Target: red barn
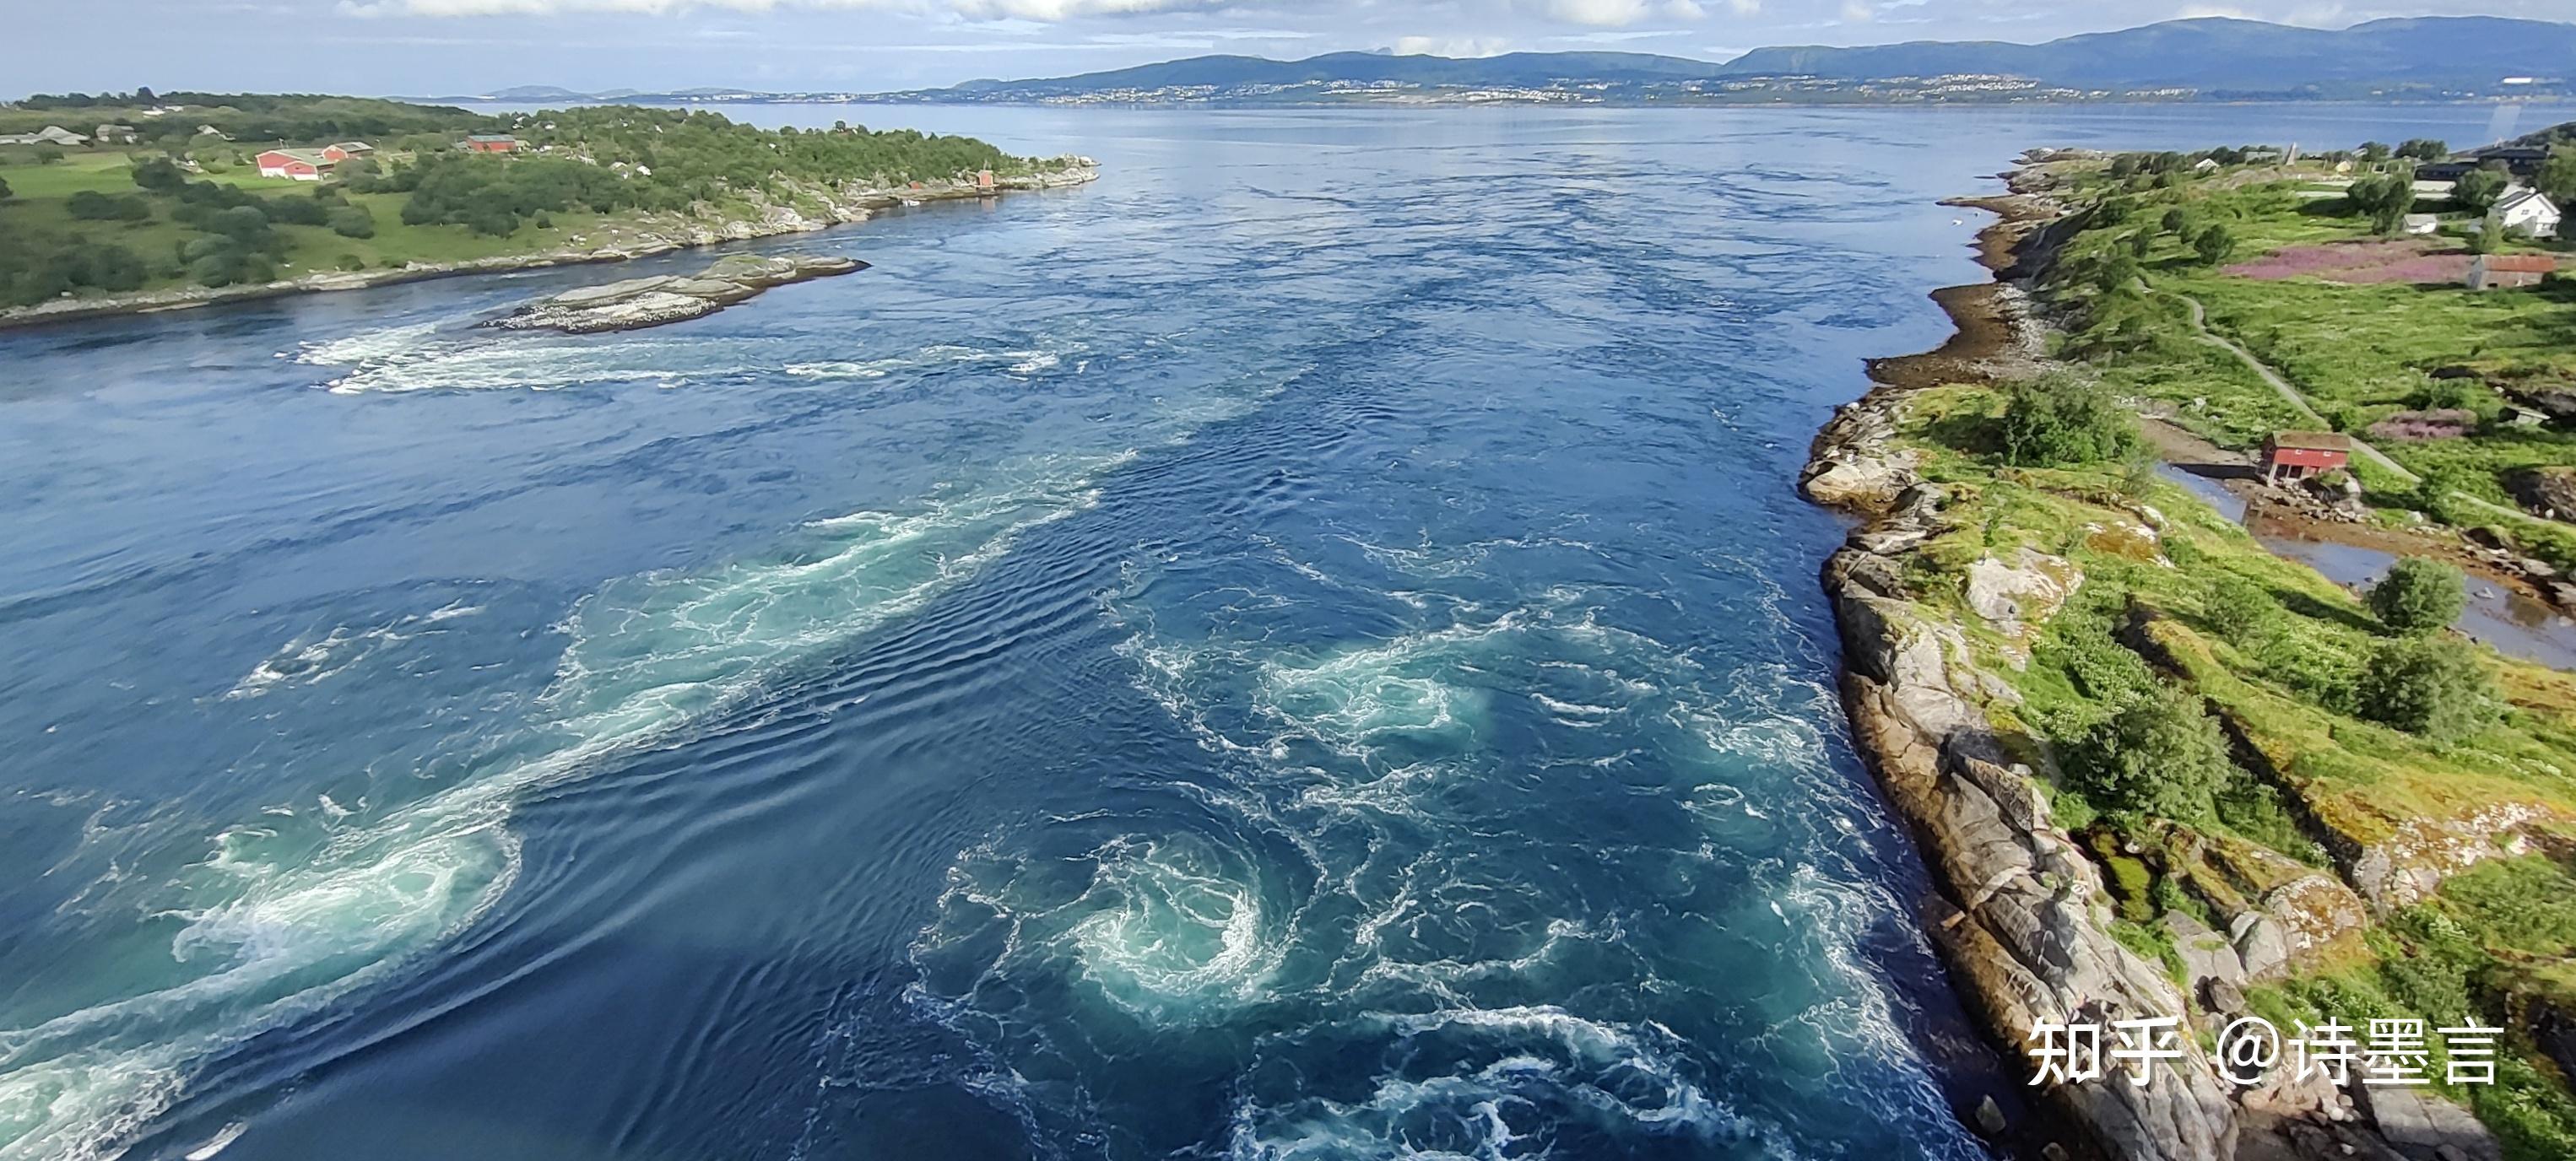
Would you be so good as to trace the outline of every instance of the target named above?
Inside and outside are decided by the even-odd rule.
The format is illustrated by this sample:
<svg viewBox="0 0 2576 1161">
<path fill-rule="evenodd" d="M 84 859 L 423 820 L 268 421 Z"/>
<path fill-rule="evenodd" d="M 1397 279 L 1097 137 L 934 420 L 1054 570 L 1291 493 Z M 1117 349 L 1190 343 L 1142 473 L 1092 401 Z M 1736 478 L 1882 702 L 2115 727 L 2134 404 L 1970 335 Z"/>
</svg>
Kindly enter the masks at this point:
<svg viewBox="0 0 2576 1161">
<path fill-rule="evenodd" d="M 327 158 L 335 162 L 356 158 L 373 156 L 375 148 L 367 143 L 351 141 L 337 143 L 324 147 L 320 152 Z"/>
<path fill-rule="evenodd" d="M 479 134 L 470 136 L 460 143 L 458 147 L 469 152 L 494 153 L 514 153 L 521 147 L 521 142 L 512 135 L 487 135 Z"/>
<path fill-rule="evenodd" d="M 261 176 L 289 178 L 301 181 L 318 181 L 333 170 L 338 160 L 328 156 L 322 151 L 299 149 L 270 149 L 257 154 L 256 161 Z"/>
<path fill-rule="evenodd" d="M 2263 448 L 2266 483 L 2278 484 L 2282 479 L 2297 480 L 2307 479 L 2327 471 L 2344 469 L 2348 466 L 2351 444 L 2349 437 L 2335 433 L 2284 431 L 2268 437 Z"/>
<path fill-rule="evenodd" d="M 991 170 L 983 170 L 978 173 L 976 180 L 976 187 L 980 193 L 996 193 L 997 185 L 995 176 Z"/>
</svg>

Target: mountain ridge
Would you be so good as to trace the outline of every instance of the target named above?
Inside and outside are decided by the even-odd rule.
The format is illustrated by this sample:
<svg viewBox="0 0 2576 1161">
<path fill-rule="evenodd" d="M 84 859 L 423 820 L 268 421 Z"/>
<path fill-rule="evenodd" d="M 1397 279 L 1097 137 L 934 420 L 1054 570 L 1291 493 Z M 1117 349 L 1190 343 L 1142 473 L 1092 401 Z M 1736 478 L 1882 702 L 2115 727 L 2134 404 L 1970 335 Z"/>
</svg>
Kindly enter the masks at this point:
<svg viewBox="0 0 2576 1161">
<path fill-rule="evenodd" d="M 1354 102 L 1783 103 L 2150 99 L 2454 99 L 2576 96 L 2576 23 L 2500 17 L 2385 17 L 2334 31 L 2225 17 L 2189 18 L 2027 44 L 2004 41 L 1914 41 L 1851 47 L 1792 45 L 1757 48 L 1724 62 L 1633 52 L 1519 52 L 1472 58 L 1348 51 L 1286 61 L 1247 55 L 1207 55 L 1059 77 L 973 80 L 941 88 L 898 91 L 778 94 L 721 88 L 621 94 L 624 98 L 688 103 L 787 100 L 910 103 L 1346 104 Z"/>
</svg>

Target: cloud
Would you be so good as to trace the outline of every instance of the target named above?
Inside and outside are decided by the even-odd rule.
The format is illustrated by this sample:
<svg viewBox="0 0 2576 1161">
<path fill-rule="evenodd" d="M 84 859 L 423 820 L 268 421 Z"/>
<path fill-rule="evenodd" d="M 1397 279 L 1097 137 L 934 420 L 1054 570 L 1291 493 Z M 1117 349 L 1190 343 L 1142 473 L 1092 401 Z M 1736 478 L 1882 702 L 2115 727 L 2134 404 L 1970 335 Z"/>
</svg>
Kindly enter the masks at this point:
<svg viewBox="0 0 2576 1161">
<path fill-rule="evenodd" d="M 1705 15 L 1697 0 L 1519 0 L 1516 6 L 1534 10 L 1544 16 L 1557 21 L 1597 27 L 1621 27 L 1651 18 L 1675 20 L 1695 20 Z"/>
<path fill-rule="evenodd" d="M 1475 58 L 1497 56 L 1509 51 L 1508 41 L 1501 38 L 1463 38 L 1416 36 L 1405 36 L 1397 39 L 1392 47 L 1396 55 L 1426 55 L 1456 58 Z"/>
<path fill-rule="evenodd" d="M 340 0 L 337 10 L 348 15 L 444 17 L 586 13 L 664 14 L 699 9 L 764 12 L 779 8 L 870 9 L 989 22 L 1017 31 L 1029 23 L 1053 24 L 1086 17 L 1130 15 L 1225 8 L 1240 0 Z"/>
</svg>

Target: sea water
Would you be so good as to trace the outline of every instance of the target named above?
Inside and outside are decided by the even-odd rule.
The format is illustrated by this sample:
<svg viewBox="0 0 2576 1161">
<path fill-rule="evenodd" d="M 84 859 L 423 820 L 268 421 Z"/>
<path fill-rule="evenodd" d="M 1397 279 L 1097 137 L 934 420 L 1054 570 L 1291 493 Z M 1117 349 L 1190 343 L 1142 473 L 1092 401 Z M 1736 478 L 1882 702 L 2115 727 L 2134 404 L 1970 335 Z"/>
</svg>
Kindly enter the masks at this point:
<svg viewBox="0 0 2576 1161">
<path fill-rule="evenodd" d="M 845 253 L 876 265 L 669 329 L 574 339 L 474 329 L 522 297 L 705 261 L 704 254 L 0 333 L 0 1145 L 0 1158 L 161 1157 L 1979 1157 L 1951 1110 L 1991 1078 L 1910 917 L 1927 881 L 1852 756 L 1834 693 L 1836 642 L 1812 577 L 1843 529 L 1791 488 L 1813 428 L 1863 387 L 1860 359 L 1931 346 L 1947 329 L 1923 293 L 1971 277 L 1968 218 L 1933 199 L 1978 190 L 2023 147 L 2480 137 L 2491 108 L 2278 107 L 1891 111 L 861 111 L 1107 164 L 1096 186 L 923 209 L 751 248 Z M 768 107 L 754 117 L 823 125 L 850 109 Z"/>
</svg>

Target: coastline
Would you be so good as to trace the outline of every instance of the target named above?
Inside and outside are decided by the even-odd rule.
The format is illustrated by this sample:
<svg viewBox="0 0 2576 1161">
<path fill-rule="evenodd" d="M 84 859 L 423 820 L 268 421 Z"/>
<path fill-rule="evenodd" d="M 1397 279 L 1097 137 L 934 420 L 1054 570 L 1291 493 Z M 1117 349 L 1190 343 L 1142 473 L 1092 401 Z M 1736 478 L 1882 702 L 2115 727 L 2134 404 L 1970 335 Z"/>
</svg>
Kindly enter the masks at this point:
<svg viewBox="0 0 2576 1161">
<path fill-rule="evenodd" d="M 2027 1121 L 2013 1124 L 1990 1104 L 1963 1118 L 2008 1155 L 2155 1161 L 2401 1158 L 2384 1118 L 2407 1114 L 2357 1103 L 2321 1077 L 2302 1083 L 2277 1072 L 2252 1089 L 2225 1085 L 2194 1032 L 2216 1030 L 2200 1021 L 2243 1013 L 2244 998 L 2232 988 L 2186 994 L 2161 965 L 2116 938 L 2102 870 L 2053 819 L 2044 780 L 1994 726 L 1991 707 L 2019 703 L 2010 685 L 1975 658 L 1973 634 L 2036 626 L 2084 582 L 2073 562 L 2032 552 L 1981 561 L 1969 571 L 1968 600 L 1985 625 L 1918 600 L 1907 578 L 1919 548 L 1943 531 L 1948 487 L 1923 480 L 1896 436 L 1907 397 L 1944 384 L 1990 384 L 2044 368 L 2046 332 L 2021 284 L 2046 264 L 2071 209 L 2052 201 L 2028 154 L 2005 195 L 1944 201 L 1996 214 L 1976 240 L 1989 280 L 1932 292 L 1957 329 L 1935 350 L 1869 361 L 1870 391 L 1838 409 L 1816 437 L 1800 488 L 1812 500 L 1858 521 L 1820 573 L 1844 646 L 1841 688 L 1857 751 L 1914 840 L 1935 885 L 1918 918 L 1972 1020 L 2016 1076 L 2028 1076 L 2030 1035 L 2041 1021 L 2099 1021 L 2173 1015 L 2185 1019 L 2180 1058 L 2150 1086 L 2132 1087 L 2116 1068 L 2104 1079 L 2056 1084 L 2033 1093 Z M 2347 939 L 2363 905 L 2338 879 L 2293 868 L 2287 883 L 2256 900 L 2195 954 L 2239 963 L 2243 979 Z M 2131 513 L 2149 530 L 2164 518 L 2140 504 Z"/>
<path fill-rule="evenodd" d="M 881 211 L 911 202 L 966 200 L 1084 185 L 1099 178 L 1097 164 L 1078 164 L 1002 180 L 989 192 L 961 182 L 927 183 L 922 190 L 865 189 L 833 191 L 823 199 L 830 209 L 828 216 L 811 217 L 774 205 L 760 219 L 669 225 L 640 245 L 561 249 L 449 263 L 416 264 L 393 270 L 324 272 L 249 286 L 171 288 L 0 309 L 0 330 L 117 316 L 151 314 L 291 296 L 357 290 L 457 276 L 612 263 L 729 243 L 818 231 L 869 220 Z"/>
</svg>

